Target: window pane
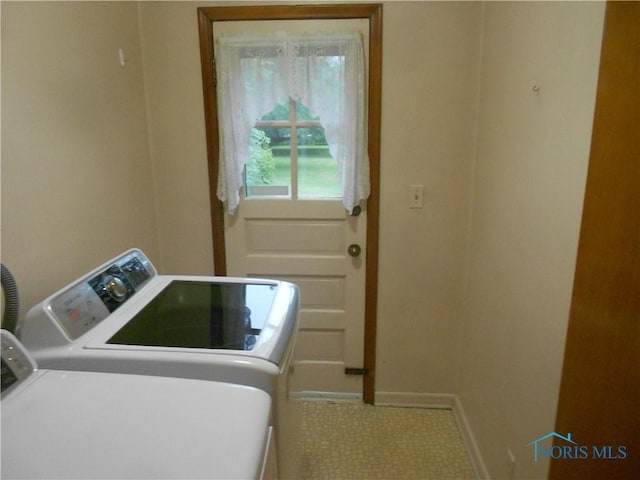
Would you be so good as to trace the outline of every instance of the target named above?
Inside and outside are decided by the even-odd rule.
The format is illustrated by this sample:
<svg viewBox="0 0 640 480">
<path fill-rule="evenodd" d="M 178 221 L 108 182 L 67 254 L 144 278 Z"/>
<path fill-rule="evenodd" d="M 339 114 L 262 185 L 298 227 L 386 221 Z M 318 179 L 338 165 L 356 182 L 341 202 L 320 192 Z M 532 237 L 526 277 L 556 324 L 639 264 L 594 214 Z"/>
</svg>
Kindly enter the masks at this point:
<svg viewBox="0 0 640 480">
<path fill-rule="evenodd" d="M 305 105 L 298 101 L 296 104 L 296 117 L 298 122 L 307 121 L 319 121 L 319 116 L 312 117 L 308 109 Z"/>
<path fill-rule="evenodd" d="M 260 197 L 269 196 L 286 197 L 290 195 L 291 183 L 290 129 L 271 129 L 253 128 L 251 136 L 250 159 L 246 166 L 245 171 L 246 197 Z M 275 142 L 269 135 L 274 130 L 287 130 L 287 135 L 278 136 Z"/>
<path fill-rule="evenodd" d="M 313 128 L 302 128 L 298 130 L 298 186 L 300 198 L 341 198 L 337 162 L 331 157 L 322 126 Z"/>
<path fill-rule="evenodd" d="M 261 119 L 261 121 L 289 121 L 289 107 L 288 103 L 284 104 L 279 104 L 270 112 L 264 115 Z"/>
</svg>

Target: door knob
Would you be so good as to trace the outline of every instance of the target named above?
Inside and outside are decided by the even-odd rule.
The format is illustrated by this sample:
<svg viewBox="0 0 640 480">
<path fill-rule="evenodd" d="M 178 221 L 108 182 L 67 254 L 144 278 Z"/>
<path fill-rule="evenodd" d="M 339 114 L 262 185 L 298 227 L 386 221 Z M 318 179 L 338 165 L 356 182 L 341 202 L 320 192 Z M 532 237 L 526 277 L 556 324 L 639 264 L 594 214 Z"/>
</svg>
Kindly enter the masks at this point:
<svg viewBox="0 0 640 480">
<path fill-rule="evenodd" d="M 357 244 L 350 244 L 348 248 L 348 254 L 352 257 L 356 258 L 357 257 L 361 254 L 361 247 Z"/>
</svg>

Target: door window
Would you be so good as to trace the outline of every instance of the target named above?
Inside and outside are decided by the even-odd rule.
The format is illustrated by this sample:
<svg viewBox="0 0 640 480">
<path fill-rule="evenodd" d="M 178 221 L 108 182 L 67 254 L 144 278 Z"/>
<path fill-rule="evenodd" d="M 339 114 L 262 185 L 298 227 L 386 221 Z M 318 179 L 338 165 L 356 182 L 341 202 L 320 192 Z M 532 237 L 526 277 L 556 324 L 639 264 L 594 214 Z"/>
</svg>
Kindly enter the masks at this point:
<svg viewBox="0 0 640 480">
<path fill-rule="evenodd" d="M 280 104 L 255 124 L 251 136 L 250 158 L 246 165 L 245 174 L 246 196 L 250 198 L 273 197 L 296 199 L 324 199 L 341 198 L 341 193 L 337 162 L 331 155 L 326 137 L 318 116 L 312 117 L 307 107 L 300 102 L 290 99 L 287 104 Z"/>
<path fill-rule="evenodd" d="M 216 56 L 217 88 L 220 100 L 220 171 L 218 177 L 218 198 L 226 203 L 228 212 L 233 214 L 240 202 L 241 190 L 248 197 L 282 197 L 294 200 L 308 198 L 339 198 L 349 212 L 370 194 L 369 171 L 365 127 L 365 63 L 362 36 L 359 32 L 341 34 L 293 36 L 282 34 L 261 37 L 221 36 L 216 39 Z"/>
</svg>

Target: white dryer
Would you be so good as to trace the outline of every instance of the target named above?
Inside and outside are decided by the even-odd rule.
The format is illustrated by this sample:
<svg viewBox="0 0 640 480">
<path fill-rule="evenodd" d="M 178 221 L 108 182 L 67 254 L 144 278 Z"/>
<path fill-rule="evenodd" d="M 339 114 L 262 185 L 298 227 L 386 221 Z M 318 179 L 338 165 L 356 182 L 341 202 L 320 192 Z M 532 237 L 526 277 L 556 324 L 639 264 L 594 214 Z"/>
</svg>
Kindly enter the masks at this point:
<svg viewBox="0 0 640 480">
<path fill-rule="evenodd" d="M 278 467 L 282 478 L 297 478 L 300 461 L 300 419 L 296 402 L 289 399 L 288 377 L 299 321 L 298 289 L 295 285 L 281 281 L 244 278 L 159 275 L 151 262 L 140 250 L 132 249 L 104 264 L 46 299 L 31 309 L 18 327 L 18 336 L 40 365 L 49 369 L 56 369 L 122 373 L 227 382 L 259 388 L 270 394 L 272 399 L 272 424 L 275 430 Z"/>
<path fill-rule="evenodd" d="M 2 330 L 0 334 L 2 345 L 2 374 L 1 427 L 2 431 L 1 474 L 3 479 L 31 478 L 36 479 L 157 479 L 161 478 L 236 479 L 263 478 L 268 456 L 270 436 L 269 416 L 271 399 L 266 392 L 250 387 L 208 381 L 106 373 L 36 369 L 35 362 L 12 334 Z"/>
</svg>

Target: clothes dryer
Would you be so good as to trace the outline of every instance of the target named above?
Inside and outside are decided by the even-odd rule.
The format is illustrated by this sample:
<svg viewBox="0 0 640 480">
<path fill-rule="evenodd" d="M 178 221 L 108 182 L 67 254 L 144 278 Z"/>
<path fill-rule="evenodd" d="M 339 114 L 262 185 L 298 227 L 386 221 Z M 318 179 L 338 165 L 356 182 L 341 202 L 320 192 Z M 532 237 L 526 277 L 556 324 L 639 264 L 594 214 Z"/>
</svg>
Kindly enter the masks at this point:
<svg viewBox="0 0 640 480">
<path fill-rule="evenodd" d="M 298 289 L 295 285 L 282 281 L 248 278 L 160 275 L 141 250 L 132 249 L 104 264 L 46 299 L 31 309 L 18 327 L 18 337 L 44 368 L 135 374 L 226 382 L 255 387 L 266 391 L 272 398 L 272 424 L 275 430 L 278 467 L 283 478 L 297 478 L 300 461 L 300 419 L 296 402 L 289 398 L 288 377 L 299 321 Z"/>
<path fill-rule="evenodd" d="M 161 478 L 226 479 L 265 479 L 270 439 L 269 413 L 271 400 L 266 392 L 250 387 L 208 381 L 106 373 L 37 369 L 35 362 L 12 334 L 2 329 L 0 333 L 2 353 L 1 427 L 2 431 L 1 476 L 7 479 L 29 478 L 36 479 L 157 479 Z"/>
</svg>

